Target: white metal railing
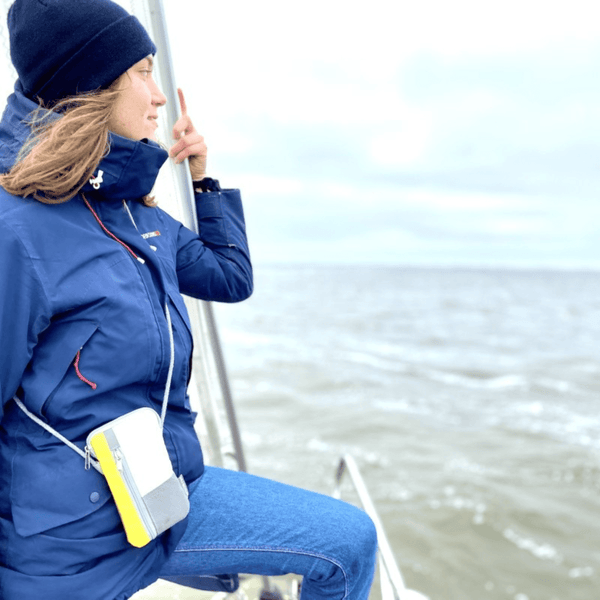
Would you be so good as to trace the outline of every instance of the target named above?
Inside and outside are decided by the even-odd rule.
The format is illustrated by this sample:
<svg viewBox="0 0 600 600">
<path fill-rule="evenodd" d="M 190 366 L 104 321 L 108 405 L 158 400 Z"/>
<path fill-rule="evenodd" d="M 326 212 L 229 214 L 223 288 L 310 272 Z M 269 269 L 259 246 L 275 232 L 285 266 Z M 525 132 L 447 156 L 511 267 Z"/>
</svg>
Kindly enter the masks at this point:
<svg viewBox="0 0 600 600">
<path fill-rule="evenodd" d="M 378 552 L 380 583 L 382 600 L 427 600 L 426 596 L 416 591 L 407 589 L 395 559 L 382 524 L 356 462 L 351 455 L 345 454 L 340 461 L 336 473 L 333 497 L 341 499 L 341 483 L 345 473 L 348 473 L 365 511 L 371 518 L 377 530 L 378 542 Z"/>
</svg>

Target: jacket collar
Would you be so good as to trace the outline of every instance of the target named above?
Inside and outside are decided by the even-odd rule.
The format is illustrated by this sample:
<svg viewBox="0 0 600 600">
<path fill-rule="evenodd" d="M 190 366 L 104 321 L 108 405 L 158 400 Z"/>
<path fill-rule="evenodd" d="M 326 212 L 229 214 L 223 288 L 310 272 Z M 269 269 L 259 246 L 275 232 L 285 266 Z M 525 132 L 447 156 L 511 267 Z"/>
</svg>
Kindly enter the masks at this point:
<svg viewBox="0 0 600 600">
<path fill-rule="evenodd" d="M 109 136 L 110 152 L 101 160 L 94 173 L 94 177 L 84 185 L 81 191 L 105 200 L 137 199 L 150 193 L 155 183 L 159 170 L 168 157 L 168 153 L 155 142 L 151 140 L 131 140 L 110 132 Z M 30 134 L 29 124 L 32 113 L 40 107 L 24 95 L 18 81 L 14 93 L 9 96 L 0 125 L 0 172 L 6 172 L 12 168 L 20 149 Z"/>
<path fill-rule="evenodd" d="M 168 157 L 168 153 L 155 142 L 150 140 L 134 141 L 110 132 L 109 137 L 110 151 L 101 161 L 96 169 L 92 178 L 83 187 L 81 191 L 106 200 L 138 199 L 151 192 L 160 169 Z"/>
</svg>

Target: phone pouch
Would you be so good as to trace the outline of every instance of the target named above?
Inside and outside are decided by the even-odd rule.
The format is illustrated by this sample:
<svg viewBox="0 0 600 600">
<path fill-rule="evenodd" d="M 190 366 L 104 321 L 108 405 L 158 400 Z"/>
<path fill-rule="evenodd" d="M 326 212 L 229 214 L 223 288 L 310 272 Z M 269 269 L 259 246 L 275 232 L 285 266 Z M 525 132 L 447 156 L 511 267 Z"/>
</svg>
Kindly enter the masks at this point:
<svg viewBox="0 0 600 600">
<path fill-rule="evenodd" d="M 159 415 L 148 406 L 126 414 L 95 429 L 87 436 L 86 449 L 98 461 L 109 486 L 122 520 L 129 543 L 136 547 L 142 547 L 188 515 L 189 509 L 188 489 L 183 478 L 175 475 L 165 444 Z"/>
</svg>

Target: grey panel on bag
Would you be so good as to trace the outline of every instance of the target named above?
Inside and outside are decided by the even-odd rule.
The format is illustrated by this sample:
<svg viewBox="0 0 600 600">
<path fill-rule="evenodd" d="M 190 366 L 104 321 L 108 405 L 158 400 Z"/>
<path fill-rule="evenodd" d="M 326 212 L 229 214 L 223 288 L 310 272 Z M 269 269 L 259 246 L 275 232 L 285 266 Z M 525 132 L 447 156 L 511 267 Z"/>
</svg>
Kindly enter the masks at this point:
<svg viewBox="0 0 600 600">
<path fill-rule="evenodd" d="M 114 450 L 119 447 L 119 443 L 113 430 L 110 428 L 111 429 L 107 429 L 103 432 L 108 445 L 110 450 Z"/>
<path fill-rule="evenodd" d="M 145 495 L 143 499 L 154 523 L 158 533 L 161 533 L 187 516 L 189 509 L 189 499 L 186 491 L 175 474 L 173 473 L 167 481 L 154 490 Z"/>
</svg>

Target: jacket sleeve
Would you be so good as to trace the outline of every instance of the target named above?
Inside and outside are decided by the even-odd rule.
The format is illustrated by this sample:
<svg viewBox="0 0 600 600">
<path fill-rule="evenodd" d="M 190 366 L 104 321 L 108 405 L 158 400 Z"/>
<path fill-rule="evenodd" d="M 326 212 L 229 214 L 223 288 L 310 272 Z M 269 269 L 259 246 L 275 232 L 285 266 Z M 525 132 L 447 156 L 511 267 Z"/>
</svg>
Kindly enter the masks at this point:
<svg viewBox="0 0 600 600">
<path fill-rule="evenodd" d="M 16 393 L 20 385 L 22 376 L 30 360 L 39 335 L 49 324 L 50 306 L 41 281 L 35 267 L 35 262 L 30 257 L 21 241 L 12 229 L 0 218 L 0 338 L 3 349 L 3 358 L 0 362 L 0 421 L 3 415 L 5 405 Z"/>
<path fill-rule="evenodd" d="M 223 190 L 219 192 L 196 193 L 195 198 L 199 229 L 199 235 L 182 226 L 179 230 L 177 244 L 177 271 L 179 286 L 182 293 L 199 299 L 224 302 L 236 302 L 249 298 L 253 289 L 253 275 L 246 235 L 244 215 L 239 190 Z"/>
</svg>

